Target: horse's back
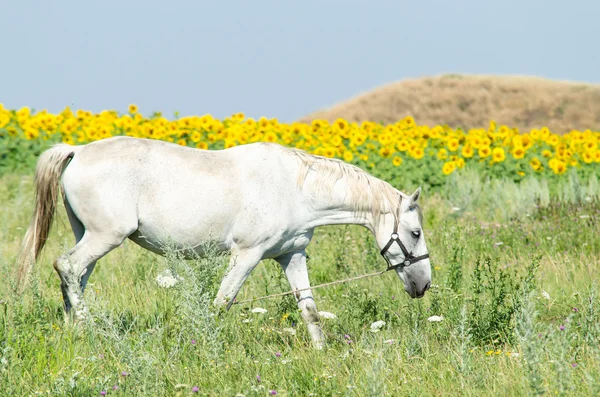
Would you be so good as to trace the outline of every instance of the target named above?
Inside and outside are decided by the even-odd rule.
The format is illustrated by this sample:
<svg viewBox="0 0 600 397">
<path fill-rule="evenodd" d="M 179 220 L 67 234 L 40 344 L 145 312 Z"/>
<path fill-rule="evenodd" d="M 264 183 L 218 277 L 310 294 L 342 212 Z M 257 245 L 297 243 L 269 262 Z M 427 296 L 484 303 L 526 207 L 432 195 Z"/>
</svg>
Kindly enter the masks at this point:
<svg viewBox="0 0 600 397">
<path fill-rule="evenodd" d="M 119 137 L 102 140 L 85 146 L 76 154 L 63 176 L 63 184 L 67 198 L 79 217 L 95 218 L 87 221 L 94 222 L 104 214 L 113 216 L 115 220 L 135 218 L 138 225 L 138 233 L 151 240 L 162 240 L 161 236 L 166 234 L 186 244 L 193 244 L 211 237 L 220 241 L 231 237 L 235 232 L 234 227 L 257 228 L 264 224 L 265 218 L 279 211 L 287 211 L 295 205 L 292 193 L 295 177 L 291 175 L 294 166 L 290 156 L 282 156 L 281 146 L 264 144 L 251 144 L 224 150 L 206 151 L 188 148 L 160 141 Z"/>
</svg>

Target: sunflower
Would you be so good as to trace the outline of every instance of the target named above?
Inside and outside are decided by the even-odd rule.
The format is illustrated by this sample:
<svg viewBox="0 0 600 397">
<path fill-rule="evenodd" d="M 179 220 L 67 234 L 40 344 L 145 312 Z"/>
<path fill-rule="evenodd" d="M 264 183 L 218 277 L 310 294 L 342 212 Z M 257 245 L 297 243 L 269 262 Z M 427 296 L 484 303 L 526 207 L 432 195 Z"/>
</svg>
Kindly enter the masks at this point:
<svg viewBox="0 0 600 397">
<path fill-rule="evenodd" d="M 446 149 L 444 148 L 440 148 L 436 155 L 436 157 L 440 160 L 446 160 L 448 157 L 448 153 Z"/>
<path fill-rule="evenodd" d="M 445 162 L 442 168 L 442 171 L 444 175 L 450 175 L 456 169 L 456 165 L 455 162 L 451 161 L 447 161 L 449 162 Z"/>
<path fill-rule="evenodd" d="M 474 151 L 472 146 L 469 144 L 463 146 L 461 152 L 462 156 L 466 158 L 470 158 L 474 155 Z"/>
<path fill-rule="evenodd" d="M 273 131 L 269 131 L 264 135 L 263 140 L 266 142 L 277 142 L 277 136 Z"/>
<path fill-rule="evenodd" d="M 594 162 L 594 157 L 592 153 L 593 152 L 584 152 L 582 156 L 584 163 L 589 164 L 593 162 Z"/>
<path fill-rule="evenodd" d="M 480 158 L 484 158 L 488 157 L 491 153 L 491 150 L 489 146 L 483 146 L 479 148 L 478 153 Z"/>
<path fill-rule="evenodd" d="M 346 162 L 351 162 L 354 158 L 354 156 L 352 152 L 348 150 L 345 150 L 343 154 L 343 160 Z"/>
<path fill-rule="evenodd" d="M 349 125 L 347 121 L 343 119 L 339 118 L 334 122 L 334 128 L 340 132 L 349 129 Z"/>
<path fill-rule="evenodd" d="M 493 162 L 498 163 L 500 163 L 504 161 L 505 159 L 505 153 L 504 149 L 500 147 L 497 147 L 492 150 L 492 156 Z"/>
<path fill-rule="evenodd" d="M 449 150 L 453 152 L 457 150 L 459 145 L 459 140 L 455 138 L 452 138 L 448 140 L 447 146 Z"/>
<path fill-rule="evenodd" d="M 384 146 L 379 150 L 379 153 L 382 157 L 387 158 L 388 158 L 393 154 L 393 150 L 390 147 Z"/>
<path fill-rule="evenodd" d="M 417 159 L 418 160 L 423 158 L 424 156 L 424 152 L 423 148 L 419 147 L 414 147 L 409 151 L 409 155 L 415 159 Z"/>
<path fill-rule="evenodd" d="M 566 170 L 567 166 L 565 162 L 559 160 L 556 164 L 553 170 L 555 174 L 559 175 L 563 174 Z"/>
<path fill-rule="evenodd" d="M 523 147 L 519 146 L 518 146 L 514 148 L 513 149 L 511 153 L 514 159 L 521 159 L 523 158 L 525 154 L 525 150 Z"/>
<path fill-rule="evenodd" d="M 128 109 L 129 113 L 134 114 L 135 114 L 139 111 L 138 106 L 134 104 L 130 104 L 128 107 Z"/>
<path fill-rule="evenodd" d="M 208 145 L 207 143 L 203 141 L 204 142 L 198 142 L 196 145 L 196 147 L 197 149 L 206 150 L 208 149 Z"/>
<path fill-rule="evenodd" d="M 392 161 L 392 164 L 396 167 L 397 167 L 401 165 L 403 161 L 401 157 L 397 156 L 395 156 Z"/>
<path fill-rule="evenodd" d="M 537 158 L 532 158 L 529 163 L 533 170 L 537 172 L 538 171 L 542 168 L 542 166 L 541 161 Z"/>
<path fill-rule="evenodd" d="M 325 157 L 332 158 L 335 156 L 336 150 L 334 147 L 328 147 L 324 148 L 323 154 Z"/>
</svg>

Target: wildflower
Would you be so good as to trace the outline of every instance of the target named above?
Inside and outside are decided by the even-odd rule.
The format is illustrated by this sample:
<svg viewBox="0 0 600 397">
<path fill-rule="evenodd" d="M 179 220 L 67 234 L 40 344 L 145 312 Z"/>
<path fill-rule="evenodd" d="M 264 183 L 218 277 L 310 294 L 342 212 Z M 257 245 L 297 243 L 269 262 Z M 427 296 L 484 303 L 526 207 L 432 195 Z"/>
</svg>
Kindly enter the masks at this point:
<svg viewBox="0 0 600 397">
<path fill-rule="evenodd" d="M 192 345 L 195 345 L 196 344 L 196 340 L 194 339 L 192 339 L 191 342 Z"/>
<path fill-rule="evenodd" d="M 198 386 L 194 386 L 193 388 L 192 386 L 192 391 L 193 393 L 197 393 L 199 392 L 199 388 Z"/>
<path fill-rule="evenodd" d="M 549 294 L 545 291 L 542 291 L 541 295 L 547 300 L 550 300 L 551 298 Z"/>
<path fill-rule="evenodd" d="M 430 316 L 427 320 L 427 321 L 432 322 L 439 322 L 443 321 L 443 316 L 439 316 L 435 315 L 434 316 Z"/>
<path fill-rule="evenodd" d="M 385 325 L 386 325 L 386 322 L 382 320 L 378 320 L 371 324 L 370 328 L 371 332 L 379 332 L 380 329 Z"/>
<path fill-rule="evenodd" d="M 275 355 L 277 357 L 281 357 L 281 353 L 280 352 L 276 352 Z"/>
<path fill-rule="evenodd" d="M 560 325 L 559 327 L 560 331 L 564 331 L 565 330 L 565 326 L 564 325 Z"/>
<path fill-rule="evenodd" d="M 572 363 L 572 367 L 575 368 L 579 365 L 576 363 Z"/>
<path fill-rule="evenodd" d="M 259 384 L 261 382 L 261 378 L 260 375 L 256 375 L 256 379 Z"/>
<path fill-rule="evenodd" d="M 113 391 L 118 390 L 118 386 L 116 385 L 115 384 L 112 388 Z"/>
<path fill-rule="evenodd" d="M 173 275 L 170 269 L 167 269 L 157 276 L 156 281 L 159 286 L 159 287 L 166 288 L 170 288 L 174 286 L 179 282 L 183 280 L 184 279 L 179 276 L 177 276 L 177 277 Z"/>
<path fill-rule="evenodd" d="M 324 311 L 320 311 L 318 312 L 319 316 L 320 316 L 327 319 L 335 319 L 338 317 L 334 314 L 329 312 Z"/>
<path fill-rule="evenodd" d="M 258 307 L 251 310 L 252 313 L 258 313 L 262 314 L 263 313 L 267 313 L 267 310 L 263 308 Z"/>
<path fill-rule="evenodd" d="M 104 396 L 108 393 L 104 390 L 102 390 L 100 393 L 101 396 Z"/>
<path fill-rule="evenodd" d="M 276 395 L 277 393 L 277 391 L 275 390 L 271 390 L 270 393 L 272 395 Z"/>
<path fill-rule="evenodd" d="M 130 374 L 124 371 L 120 374 L 124 377 L 126 377 Z"/>
<path fill-rule="evenodd" d="M 385 340 L 384 343 L 390 344 L 390 345 L 394 343 L 395 341 L 395 339 L 387 339 L 389 340 Z"/>
<path fill-rule="evenodd" d="M 283 332 L 291 335 L 296 335 L 296 330 L 295 330 L 292 328 L 285 328 L 284 327 Z"/>
<path fill-rule="evenodd" d="M 128 108 L 128 111 L 132 114 L 133 114 L 137 113 L 139 109 L 137 108 L 139 107 L 134 104 L 130 104 Z"/>
</svg>

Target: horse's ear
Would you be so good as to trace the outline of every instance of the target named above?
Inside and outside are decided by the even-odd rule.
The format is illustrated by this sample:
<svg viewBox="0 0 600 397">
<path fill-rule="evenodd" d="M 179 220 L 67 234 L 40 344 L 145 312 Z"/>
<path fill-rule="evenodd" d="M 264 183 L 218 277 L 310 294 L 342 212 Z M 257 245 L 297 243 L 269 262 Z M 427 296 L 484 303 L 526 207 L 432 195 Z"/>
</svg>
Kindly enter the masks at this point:
<svg viewBox="0 0 600 397">
<path fill-rule="evenodd" d="M 411 199 L 411 203 L 416 203 L 418 200 L 420 196 L 421 192 L 421 186 L 419 186 L 416 190 L 411 196 L 410 199 Z"/>
</svg>

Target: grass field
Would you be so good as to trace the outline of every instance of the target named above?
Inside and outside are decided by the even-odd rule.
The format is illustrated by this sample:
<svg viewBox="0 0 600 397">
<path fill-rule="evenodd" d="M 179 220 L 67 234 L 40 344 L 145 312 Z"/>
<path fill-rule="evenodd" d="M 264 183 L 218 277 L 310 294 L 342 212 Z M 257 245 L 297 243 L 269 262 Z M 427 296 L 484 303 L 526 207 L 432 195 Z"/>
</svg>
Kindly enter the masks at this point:
<svg viewBox="0 0 600 397">
<path fill-rule="evenodd" d="M 50 263 L 75 243 L 62 206 L 43 254 L 33 274 L 32 286 L 22 295 L 14 293 L 14 261 L 33 207 L 32 171 L 6 173 L 0 177 L 0 363 L 0 395 L 119 396 L 162 395 L 259 396 L 271 395 L 358 396 L 401 395 L 445 396 L 600 395 L 600 337 L 598 272 L 600 268 L 600 189 L 594 176 L 584 181 L 567 174 L 551 189 L 535 178 L 521 180 L 484 179 L 477 170 L 461 169 L 449 176 L 444 187 L 434 194 L 423 191 L 424 230 L 432 260 L 434 285 L 422 300 L 410 300 L 397 276 L 390 274 L 314 291 L 319 310 L 336 314 L 336 319 L 321 318 L 328 342 L 324 351 L 312 350 L 309 337 L 291 297 L 233 307 L 229 313 L 215 314 L 209 306 L 228 258 L 218 256 L 186 262 L 173 255 L 163 259 L 128 242 L 99 261 L 85 293 L 93 321 L 74 327 L 64 326 L 59 280 Z M 369 232 L 353 225 L 320 228 L 308 248 L 310 277 L 313 285 L 386 268 Z M 286 280 L 276 262 L 264 261 L 250 277 L 238 300 L 289 290 Z M 184 280 L 172 288 L 160 288 L 156 279 L 166 268 L 178 273 Z M 403 186 L 400 177 L 394 185 L 408 193 L 417 186 Z M 375 321 L 386 322 L 376 333 L 370 329 Z M 260 306 L 266 313 L 251 312 Z"/>
</svg>

